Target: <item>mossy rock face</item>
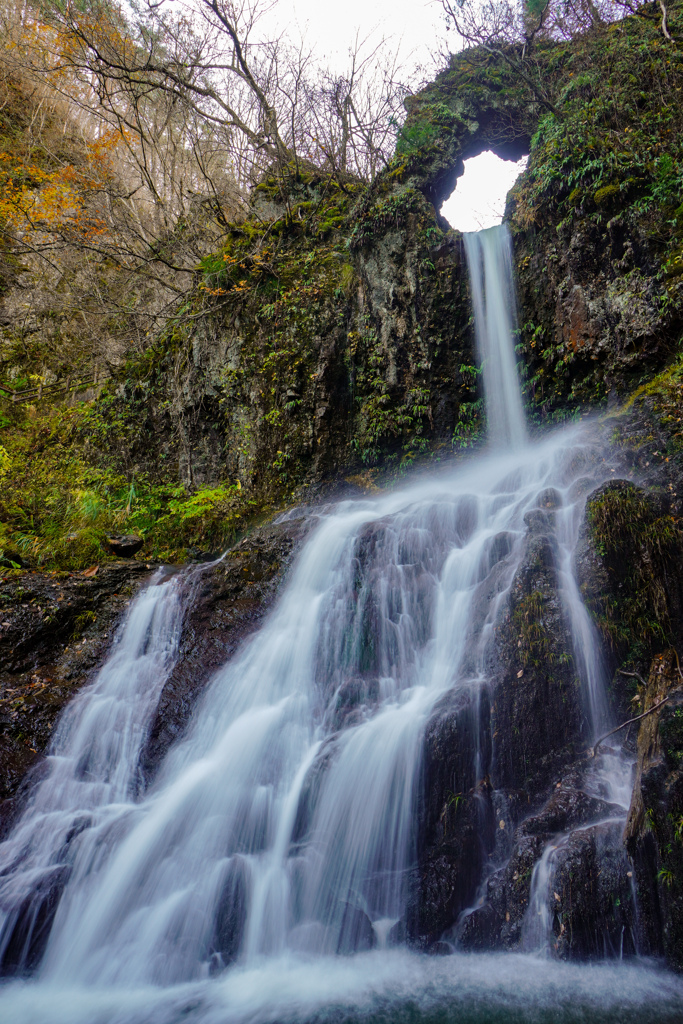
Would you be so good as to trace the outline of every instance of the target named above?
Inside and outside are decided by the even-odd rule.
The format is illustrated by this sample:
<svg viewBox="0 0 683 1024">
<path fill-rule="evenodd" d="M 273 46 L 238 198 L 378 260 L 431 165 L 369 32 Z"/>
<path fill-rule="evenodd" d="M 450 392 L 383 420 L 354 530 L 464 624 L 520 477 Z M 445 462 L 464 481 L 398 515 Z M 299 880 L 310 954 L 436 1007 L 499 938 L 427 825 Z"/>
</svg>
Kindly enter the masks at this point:
<svg viewBox="0 0 683 1024">
<path fill-rule="evenodd" d="M 599 406 L 627 393 L 661 369 L 679 349 L 683 330 L 683 262 L 679 260 L 683 228 L 676 215 L 680 205 L 683 126 L 683 60 L 664 38 L 653 20 L 631 18 L 574 42 L 566 51 L 561 80 L 553 91 L 561 120 L 546 112 L 541 115 L 532 136 L 529 167 L 510 193 L 507 213 L 514 235 L 523 313 L 519 345 L 528 404 L 537 422 L 563 417 L 571 409 Z M 672 7 L 674 19 L 681 19 L 681 4 Z"/>
<path fill-rule="evenodd" d="M 502 59 L 483 50 L 473 49 L 452 57 L 449 66 L 425 89 L 405 101 L 408 115 L 399 135 L 395 157 L 389 173 L 419 189 L 437 209 L 454 189 L 465 160 L 489 149 L 504 159 L 517 160 L 529 151 L 530 139 L 538 121 L 539 111 L 535 98 L 527 93 L 522 82 Z"/>
<path fill-rule="evenodd" d="M 613 480 L 591 493 L 587 500 L 584 525 L 578 557 L 578 577 L 583 596 L 613 657 L 634 664 L 648 663 L 654 652 L 668 647 L 680 632 L 683 603 L 683 575 L 680 568 L 683 557 L 683 538 L 677 516 L 665 495 L 653 493 L 629 481 Z"/>
</svg>

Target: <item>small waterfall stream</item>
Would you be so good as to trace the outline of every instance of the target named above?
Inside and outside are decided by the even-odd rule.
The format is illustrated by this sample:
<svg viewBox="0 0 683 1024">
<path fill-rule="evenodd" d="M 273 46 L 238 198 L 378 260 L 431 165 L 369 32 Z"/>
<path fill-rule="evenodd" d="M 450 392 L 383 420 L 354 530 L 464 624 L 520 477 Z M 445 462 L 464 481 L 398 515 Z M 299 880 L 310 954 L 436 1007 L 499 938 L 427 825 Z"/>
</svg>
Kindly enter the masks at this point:
<svg viewBox="0 0 683 1024">
<path fill-rule="evenodd" d="M 576 482 L 605 480 L 608 471 L 589 427 L 573 426 L 532 443 L 527 440 L 513 348 L 514 305 L 509 241 L 505 227 L 466 237 L 491 437 L 490 449 L 477 458 L 375 499 L 347 501 L 321 514 L 272 613 L 261 628 L 216 675 L 197 706 L 185 736 L 170 750 L 150 791 L 138 794 L 135 780 L 141 744 L 163 685 L 175 661 L 182 608 L 177 578 L 153 585 L 136 598 L 118 642 L 96 679 L 67 709 L 52 746 L 49 775 L 36 786 L 23 818 L 0 848 L 0 953 L 14 969 L 35 968 L 35 981 L 13 983 L 0 992 L 13 1022 L 65 1024 L 284 1021 L 343 1017 L 387 1020 L 417 1019 L 401 1007 L 420 1005 L 425 1019 L 518 1020 L 529 1000 L 547 1014 L 562 1006 L 609 1013 L 614 1000 L 615 966 L 587 969 L 515 956 L 425 958 L 401 948 L 402 923 L 417 858 L 417 822 L 425 727 L 439 699 L 450 692 L 480 693 L 487 685 L 487 653 L 525 544 L 525 516 L 551 487 L 557 496 L 557 537 L 564 598 L 582 663 L 586 708 L 595 734 L 608 718 L 601 668 L 593 657 L 592 629 L 570 569 L 587 489 Z M 660 1019 L 683 1006 L 683 990 L 672 980 L 627 967 L 629 995 L 615 1020 L 644 1020 L 643 1006 L 655 1007 Z M 594 784 L 614 796 L 625 781 L 621 758 L 595 767 Z M 551 884 L 552 850 L 548 848 L 537 865 L 537 905 Z M 455 1017 L 440 1017 L 442 1000 L 461 1009 Z"/>
<path fill-rule="evenodd" d="M 489 442 L 496 448 L 519 447 L 527 441 L 527 435 L 520 386 L 514 351 L 516 312 L 511 239 L 506 226 L 500 226 L 477 232 L 467 233 L 463 235 L 470 277 L 477 346 L 483 374 Z"/>
</svg>

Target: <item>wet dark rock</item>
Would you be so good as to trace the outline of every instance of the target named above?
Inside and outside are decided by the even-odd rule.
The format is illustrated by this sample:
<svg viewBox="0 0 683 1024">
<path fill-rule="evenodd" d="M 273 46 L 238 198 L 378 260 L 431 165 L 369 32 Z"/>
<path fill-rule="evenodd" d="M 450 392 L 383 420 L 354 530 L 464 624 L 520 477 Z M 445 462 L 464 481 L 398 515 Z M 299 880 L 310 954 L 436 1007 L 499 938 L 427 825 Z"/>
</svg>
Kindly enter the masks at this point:
<svg viewBox="0 0 683 1024">
<path fill-rule="evenodd" d="M 676 653 L 671 649 L 653 660 L 643 701 L 644 710 L 650 709 L 667 697 L 667 702 L 642 720 L 638 731 L 636 777 L 625 837 L 628 850 L 633 859 L 639 910 L 640 936 L 644 953 L 664 955 L 672 966 L 683 971 L 683 691 Z"/>
<path fill-rule="evenodd" d="M 489 723 L 490 719 L 489 697 L 486 689 L 475 687 L 447 696 L 436 708 L 426 730 L 423 792 L 419 828 L 420 843 L 418 870 L 411 906 L 408 915 L 408 932 L 413 942 L 428 949 L 455 920 L 459 913 L 472 902 L 482 875 L 483 866 L 494 844 L 494 827 L 490 788 L 487 775 L 491 757 Z"/>
<path fill-rule="evenodd" d="M 152 567 L 139 563 L 103 565 L 95 576 L 86 577 L 79 573 L 49 573 L 31 572 L 0 579 L 0 802 L 0 809 L 6 825 L 20 797 L 20 785 L 28 770 L 37 766 L 50 741 L 52 729 L 62 709 L 106 657 L 118 624 L 132 597 L 151 575 Z"/>
<path fill-rule="evenodd" d="M 536 813 L 526 818 L 511 836 L 512 848 L 510 856 L 490 875 L 481 899 L 481 906 L 470 913 L 461 924 L 458 939 L 461 946 L 466 949 L 503 948 L 518 948 L 521 942 L 524 918 L 528 910 L 533 870 L 545 847 L 573 829 L 580 829 L 593 822 L 623 816 L 623 810 L 587 794 L 582 790 L 583 770 L 579 767 L 570 771 L 562 782 L 552 786 L 551 794 L 545 805 Z M 577 947 L 572 947 L 571 954 L 584 955 Z M 514 811 L 518 817 L 521 809 L 519 803 Z M 623 855 L 623 845 L 619 839 L 620 849 Z"/>
<path fill-rule="evenodd" d="M 177 663 L 162 691 L 147 743 L 141 755 L 141 772 L 145 785 L 153 778 L 161 760 L 171 744 L 183 733 L 199 696 L 216 671 L 223 666 L 246 638 L 258 628 L 276 596 L 286 570 L 315 521 L 310 517 L 265 526 L 256 530 L 230 550 L 217 564 L 196 568 L 187 577 L 187 612 L 184 619 Z"/>
<path fill-rule="evenodd" d="M 354 678 L 344 681 L 336 692 L 333 703 L 330 723 L 331 727 L 338 730 L 349 726 L 361 720 L 367 708 L 376 705 L 380 693 L 379 679 L 375 677 L 368 678 Z"/>
<path fill-rule="evenodd" d="M 552 529 L 550 517 L 546 512 L 539 508 L 531 510 L 524 515 L 524 522 L 531 534 L 548 535 Z"/>
<path fill-rule="evenodd" d="M 432 956 L 447 956 L 453 953 L 453 947 L 446 941 L 439 940 L 430 946 L 427 951 Z"/>
<path fill-rule="evenodd" d="M 586 793 L 578 787 L 582 781 L 581 774 L 577 771 L 571 774 L 554 788 L 550 798 L 540 813 L 526 819 L 521 828 L 526 835 L 550 836 L 568 831 L 599 819 L 619 816 L 623 817 L 623 809 Z"/>
<path fill-rule="evenodd" d="M 22 783 L 29 773 L 31 769 L 37 766 L 41 760 L 41 756 L 36 749 L 29 747 L 26 743 L 14 738 L 6 732 L 0 735 L 0 776 L 4 797 L 0 802 L 0 840 L 3 838 L 14 816 L 15 807 L 19 801 L 19 790 Z"/>
<path fill-rule="evenodd" d="M 631 866 L 623 841 L 624 820 L 621 816 L 618 820 L 595 824 L 575 830 L 555 854 L 552 887 L 554 950 L 557 956 L 564 959 L 596 959 L 615 958 L 636 953 L 636 911 Z"/>
<path fill-rule="evenodd" d="M 487 952 L 501 947 L 501 933 L 503 929 L 503 921 L 490 902 L 485 902 L 480 906 L 468 913 L 461 922 L 457 932 L 458 948 L 473 952 Z"/>
<path fill-rule="evenodd" d="M 471 949 L 518 943 L 533 867 L 547 841 L 572 822 L 598 812 L 597 803 L 576 791 L 576 780 L 557 792 L 554 785 L 569 772 L 585 745 L 586 723 L 581 689 L 573 663 L 572 645 L 560 598 L 552 513 L 538 507 L 525 516 L 528 532 L 521 561 L 511 583 L 507 609 L 497 631 L 493 658 L 489 667 L 490 687 L 468 689 L 448 696 L 436 708 L 425 735 L 424 800 L 419 830 L 421 845 L 413 906 L 409 915 L 409 932 L 414 942 L 428 948 L 479 898 L 483 908 L 467 914 L 461 923 L 459 939 Z M 535 821 L 529 816 L 545 806 L 545 821 Z M 477 892 L 489 874 L 488 895 Z M 494 586 L 505 581 L 504 560 L 499 567 L 499 581 Z M 556 497 L 548 493 L 546 504 L 556 504 Z M 513 830 L 525 818 L 529 827 Z"/>
<path fill-rule="evenodd" d="M 488 572 L 497 563 L 501 561 L 509 555 L 512 549 L 514 539 L 510 533 L 506 532 L 501 532 L 491 539 L 486 546 L 485 561 L 485 571 Z"/>
<path fill-rule="evenodd" d="M 214 934 L 211 941 L 210 952 L 212 966 L 216 971 L 234 961 L 238 954 L 243 936 L 247 913 L 248 893 L 248 868 L 240 856 L 233 856 L 227 864 L 223 886 L 217 904 L 215 912 Z"/>
<path fill-rule="evenodd" d="M 558 590 L 556 546 L 545 511 L 537 509 L 527 514 L 529 534 L 522 560 L 511 585 L 508 610 L 497 632 L 495 682 L 492 697 L 493 758 L 492 781 L 496 789 L 527 793 L 527 813 L 540 803 L 552 782 L 561 778 L 586 741 L 586 719 L 580 683 L 574 664 L 572 642 Z"/>
<path fill-rule="evenodd" d="M 537 506 L 542 509 L 554 510 L 561 507 L 563 503 L 561 494 L 556 489 L 551 487 L 544 490 L 538 497 Z"/>
<path fill-rule="evenodd" d="M 295 821 L 292 832 L 292 851 L 304 842 L 312 822 L 326 772 L 338 749 L 337 736 L 333 735 L 324 742 L 318 752 L 305 778 L 301 788 Z"/>
<path fill-rule="evenodd" d="M 44 876 L 34 885 L 31 892 L 17 905 L 1 907 L 7 914 L 12 923 L 8 932 L 2 958 L 2 972 L 3 976 L 28 974 L 40 963 L 46 947 L 56 910 L 69 877 L 70 869 L 64 865 L 58 865 L 45 872 Z"/>
<path fill-rule="evenodd" d="M 118 557 L 131 558 L 141 550 L 144 544 L 144 540 L 135 534 L 129 534 L 127 535 L 109 535 L 107 538 L 107 546 L 112 554 Z"/>
</svg>

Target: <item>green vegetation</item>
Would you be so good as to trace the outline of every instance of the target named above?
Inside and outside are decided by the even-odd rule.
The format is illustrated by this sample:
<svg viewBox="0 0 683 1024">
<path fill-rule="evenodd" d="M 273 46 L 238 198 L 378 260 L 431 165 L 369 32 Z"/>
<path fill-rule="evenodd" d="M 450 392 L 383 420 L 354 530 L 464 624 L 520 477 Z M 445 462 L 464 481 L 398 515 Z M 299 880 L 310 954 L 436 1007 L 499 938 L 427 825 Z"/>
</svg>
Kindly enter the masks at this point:
<svg viewBox="0 0 683 1024">
<path fill-rule="evenodd" d="M 246 522 L 268 509 L 243 495 L 238 483 L 215 487 L 200 487 L 192 493 L 170 480 L 152 479 L 145 473 L 129 478 L 115 468 L 107 468 L 107 450 L 101 452 L 100 465 L 96 465 L 86 442 L 88 428 L 97 407 L 83 405 L 74 409 L 46 409 L 20 414 L 14 430 L 6 430 L 9 464 L 0 493 L 0 549 L 11 562 L 13 553 L 31 564 L 64 569 L 77 569 L 107 560 L 106 534 L 135 532 L 148 540 L 140 557 L 176 561 L 186 558 L 188 547 L 221 549 L 234 539 Z M 118 443 L 116 431 L 112 428 L 109 453 Z M 100 424 L 98 442 L 102 443 L 106 433 Z"/>
<path fill-rule="evenodd" d="M 545 596 L 539 591 L 533 591 L 518 603 L 513 614 L 513 621 L 515 632 L 518 637 L 518 652 L 520 661 L 524 667 L 532 666 L 536 668 L 551 664 L 554 662 L 553 637 L 544 621 L 544 614 Z"/>
<path fill-rule="evenodd" d="M 336 442 L 348 461 L 374 467 L 386 454 L 399 471 L 425 452 L 424 424 L 429 414 L 429 391 L 422 381 L 429 364 L 417 332 L 414 370 L 402 387 L 390 383 L 390 353 L 380 341 L 370 316 L 353 313 L 359 278 L 340 230 L 356 201 L 359 185 L 350 183 L 347 189 L 319 174 L 298 177 L 279 220 L 262 222 L 257 216 L 232 227 L 221 250 L 203 258 L 197 269 L 196 286 L 178 307 L 176 315 L 141 353 L 134 353 L 94 400 L 68 409 L 41 404 L 35 407 L 5 406 L 7 413 L 0 422 L 2 490 L 0 497 L 0 549 L 31 564 L 70 569 L 83 568 L 107 557 L 103 545 L 107 532 L 137 532 L 147 540 L 140 557 L 179 561 L 193 548 L 221 549 L 250 523 L 291 501 L 321 443 L 330 444 L 327 408 L 319 406 L 320 376 L 330 370 L 322 348 L 332 342 L 342 348 L 348 391 L 347 424 Z M 254 201 L 280 202 L 280 182 L 267 180 L 256 189 Z M 203 396 L 197 409 L 182 390 L 193 380 Z"/>
<path fill-rule="evenodd" d="M 512 226 L 520 247 L 520 272 L 527 308 L 519 348 L 527 371 L 524 384 L 529 407 L 538 421 L 562 417 L 566 410 L 600 406 L 614 388 L 625 394 L 661 366 L 661 350 L 666 346 L 673 355 L 680 338 L 683 311 L 683 50 L 663 37 L 654 19 L 630 18 L 548 51 L 548 82 L 554 81 L 555 101 L 563 113 L 561 120 L 546 112 L 540 118 L 532 137 L 529 167 L 511 193 Z M 570 260 L 572 276 L 590 294 L 594 281 L 613 315 L 608 329 L 580 300 L 577 305 L 561 284 Z M 566 304 L 559 326 L 547 307 L 549 280 Z M 625 345 L 616 340 L 624 333 L 643 338 Z M 631 324 L 620 329 L 620 311 L 631 313 Z M 659 337 L 659 348 L 650 355 L 651 337 Z M 674 6 L 671 18 L 681 19 L 680 5 Z M 641 344 L 645 351 L 640 359 L 634 357 Z"/>
<path fill-rule="evenodd" d="M 653 422 L 658 423 L 667 436 L 666 456 L 674 456 L 683 451 L 682 401 L 683 397 L 683 356 L 679 356 L 670 366 L 636 389 L 625 404 L 625 408 L 637 407 L 649 400 L 651 403 Z M 627 439 L 631 445 L 638 443 L 635 438 Z"/>
<path fill-rule="evenodd" d="M 0 408 L 0 550 L 46 566 L 78 569 L 106 557 L 101 546 L 107 532 L 139 532 L 146 540 L 143 557 L 183 558 L 190 547 L 220 548 L 256 517 L 296 500 L 302 490 L 338 473 L 398 475 L 417 460 L 448 456 L 477 444 L 485 428 L 478 370 L 472 363 L 470 318 L 458 241 L 443 231 L 426 196 L 438 197 L 477 131 L 477 146 L 507 130 L 533 135 L 530 169 L 513 193 L 513 228 L 531 244 L 543 241 L 548 267 L 538 268 L 531 251 L 522 254 L 520 271 L 537 285 L 560 265 L 574 220 L 620 239 L 648 231 L 658 263 L 654 277 L 634 256 L 618 275 L 614 307 L 647 284 L 664 324 L 678 317 L 683 285 L 681 56 L 648 21 L 634 19 L 570 43 L 545 42 L 535 51 L 563 120 L 535 108 L 518 76 L 495 55 L 478 49 L 456 56 L 434 83 L 406 102 L 409 112 L 391 164 L 370 184 L 294 164 L 256 185 L 248 217 L 222 226 L 220 248 L 201 257 L 191 285 L 163 323 L 129 351 L 129 358 L 93 401 L 71 407 Z M 539 422 L 575 415 L 582 404 L 601 405 L 609 390 L 602 364 L 587 365 L 578 343 L 557 334 L 547 305 L 526 315 L 519 340 L 528 405 Z M 46 336 L 5 335 L 0 375 L 14 385 L 67 367 L 59 352 L 81 359 L 80 348 L 58 330 L 51 360 L 45 357 Z M 630 381 L 648 389 L 677 446 L 679 368 L 653 382 Z M 631 632 L 643 626 L 643 609 L 627 608 L 619 619 Z M 538 621 L 525 618 L 529 658 L 539 645 Z"/>
<path fill-rule="evenodd" d="M 588 506 L 588 521 L 596 547 L 617 585 L 612 592 L 618 595 L 607 600 L 598 622 L 604 633 L 616 647 L 626 648 L 629 658 L 636 660 L 651 655 L 654 649 L 669 645 L 672 641 L 666 582 L 668 571 L 681 559 L 683 536 L 678 519 L 664 510 L 657 501 L 633 484 L 603 490 Z"/>
</svg>

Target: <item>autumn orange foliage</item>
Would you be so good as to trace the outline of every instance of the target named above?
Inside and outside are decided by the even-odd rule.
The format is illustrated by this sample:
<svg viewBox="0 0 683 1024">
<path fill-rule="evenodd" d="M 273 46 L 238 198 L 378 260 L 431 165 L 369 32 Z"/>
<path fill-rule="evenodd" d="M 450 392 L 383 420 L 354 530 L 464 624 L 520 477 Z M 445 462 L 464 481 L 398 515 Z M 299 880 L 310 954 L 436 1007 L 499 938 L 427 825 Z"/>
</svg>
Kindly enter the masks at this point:
<svg viewBox="0 0 683 1024">
<path fill-rule="evenodd" d="M 9 152 L 0 152 L 0 225 L 22 235 L 31 232 L 66 234 L 75 240 L 86 240 L 105 233 L 107 228 L 106 222 L 96 211 L 93 199 L 112 183 L 111 151 L 123 142 L 121 134 L 112 130 L 86 147 L 84 163 L 80 166 L 69 164 L 51 170 Z"/>
</svg>

